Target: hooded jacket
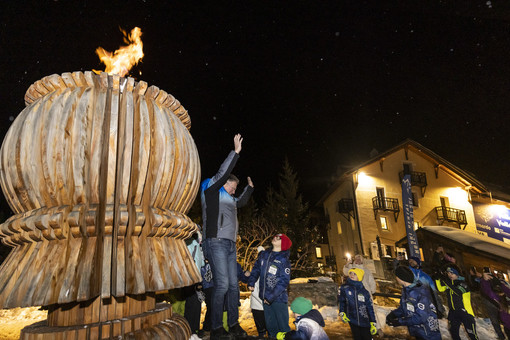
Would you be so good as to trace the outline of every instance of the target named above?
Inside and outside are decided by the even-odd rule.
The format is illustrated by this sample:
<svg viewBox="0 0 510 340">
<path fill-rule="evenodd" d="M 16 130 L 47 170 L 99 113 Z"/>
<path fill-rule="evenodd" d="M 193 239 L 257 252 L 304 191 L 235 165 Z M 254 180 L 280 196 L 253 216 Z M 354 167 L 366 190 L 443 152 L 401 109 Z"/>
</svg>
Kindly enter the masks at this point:
<svg viewBox="0 0 510 340">
<path fill-rule="evenodd" d="M 272 248 L 259 253 L 258 257 L 251 272 L 249 279 L 248 286 L 253 287 L 259 278 L 259 296 L 262 302 L 265 298 L 269 303 L 278 302 L 288 303 L 288 299 L 287 288 L 290 281 L 290 273 L 289 250 L 277 252 L 272 251 Z"/>
<path fill-rule="evenodd" d="M 231 151 L 214 177 L 204 180 L 201 184 L 201 202 L 202 208 L 203 226 L 205 238 L 222 238 L 231 240 L 236 243 L 238 228 L 237 213 L 237 209 L 247 204 L 254 187 L 247 185 L 241 195 L 237 198 L 231 195 L 225 190 L 223 186 L 227 181 L 239 157 L 235 151 Z"/>
<path fill-rule="evenodd" d="M 354 281 L 348 278 L 346 283 L 341 286 L 338 298 L 339 304 L 339 311 L 345 313 L 350 320 L 349 322 L 361 327 L 370 327 L 370 322 L 376 322 L 372 300 L 369 292 L 365 288 L 362 281 Z"/>
<path fill-rule="evenodd" d="M 429 288 L 418 281 L 408 286 L 402 288 L 402 294 L 399 307 L 390 313 L 397 317 L 399 323 L 408 327 L 410 335 L 420 338 L 431 340 L 441 340 L 441 336 L 436 313 L 436 309 L 432 301 Z"/>
<path fill-rule="evenodd" d="M 295 324 L 297 330 L 286 333 L 285 340 L 329 340 L 328 336 L 324 330 L 325 323 L 321 313 L 317 309 L 312 309 L 307 313 L 296 318 Z"/>
</svg>

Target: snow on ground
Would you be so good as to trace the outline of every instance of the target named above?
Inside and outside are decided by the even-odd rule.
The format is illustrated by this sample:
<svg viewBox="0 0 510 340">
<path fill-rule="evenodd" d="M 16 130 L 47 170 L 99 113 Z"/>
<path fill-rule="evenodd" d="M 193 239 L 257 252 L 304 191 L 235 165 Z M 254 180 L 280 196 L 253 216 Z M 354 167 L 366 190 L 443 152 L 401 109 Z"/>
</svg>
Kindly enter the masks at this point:
<svg viewBox="0 0 510 340">
<path fill-rule="evenodd" d="M 39 310 L 38 306 L 27 308 L 15 308 L 7 310 L 0 310 L 0 340 L 10 340 L 19 338 L 20 330 L 27 325 L 46 319 L 46 311 Z M 325 329 L 331 340 L 352 339 L 349 326 L 340 321 L 338 317 L 338 308 L 330 306 L 313 306 L 323 314 L 326 324 Z M 396 340 L 409 338 L 406 327 L 390 327 L 385 324 L 386 315 L 394 308 L 375 305 L 375 311 L 378 324 L 382 329 L 385 339 L 394 339 Z M 253 320 L 250 307 L 249 293 L 243 293 L 239 313 L 239 320 L 242 327 L 247 331 L 249 335 L 256 335 L 257 333 Z M 476 318 L 476 323 L 479 339 L 488 340 L 497 339 L 489 319 Z M 446 319 L 439 320 L 442 337 L 445 340 L 451 340 L 448 330 L 448 324 Z M 289 314 L 290 316 L 289 325 L 291 329 L 295 329 L 293 322 L 294 318 L 292 313 L 289 307 Z M 469 339 L 461 327 L 461 339 Z M 204 303 L 202 306 L 202 322 L 205 315 L 206 308 Z"/>
</svg>

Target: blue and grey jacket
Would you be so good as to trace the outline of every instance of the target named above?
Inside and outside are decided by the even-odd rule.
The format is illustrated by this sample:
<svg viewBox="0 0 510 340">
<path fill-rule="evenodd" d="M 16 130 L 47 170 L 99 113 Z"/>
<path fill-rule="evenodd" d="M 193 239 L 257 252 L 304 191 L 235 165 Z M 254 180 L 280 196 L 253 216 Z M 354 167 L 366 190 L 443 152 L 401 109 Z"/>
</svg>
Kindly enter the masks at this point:
<svg viewBox="0 0 510 340">
<path fill-rule="evenodd" d="M 391 313 L 398 318 L 399 323 L 408 327 L 409 334 L 418 338 L 434 340 L 440 340 L 441 338 L 435 307 L 432 302 L 429 288 L 417 281 L 411 285 L 403 288 L 399 307 Z"/>
<path fill-rule="evenodd" d="M 285 334 L 285 340 L 329 340 L 328 336 L 324 330 L 325 323 L 321 313 L 317 309 L 312 309 L 307 313 L 296 318 L 295 324 L 296 326 L 296 331 L 291 331 Z"/>
<path fill-rule="evenodd" d="M 236 163 L 239 156 L 235 151 L 231 151 L 220 167 L 219 171 L 214 177 L 204 180 L 201 184 L 201 199 L 203 219 L 203 226 L 205 238 L 219 238 L 228 239 L 236 242 L 238 229 L 237 212 L 237 208 L 246 205 L 254 188 L 248 185 L 244 189 L 243 193 L 237 198 L 230 195 L 223 187 L 227 181 Z"/>
<path fill-rule="evenodd" d="M 371 327 L 370 322 L 376 322 L 372 299 L 369 292 L 364 287 L 362 281 L 354 281 L 348 278 L 346 283 L 341 286 L 338 298 L 339 302 L 339 311 L 345 313 L 350 320 L 349 322 L 361 327 Z"/>
<path fill-rule="evenodd" d="M 259 287 L 259 296 L 262 302 L 265 298 L 269 303 L 278 302 L 288 303 L 288 299 L 287 288 L 290 281 L 290 266 L 289 256 L 290 252 L 287 250 L 273 253 L 272 248 L 259 253 L 258 257 L 251 272 L 249 279 L 248 286 L 253 287 L 260 276 Z"/>
</svg>

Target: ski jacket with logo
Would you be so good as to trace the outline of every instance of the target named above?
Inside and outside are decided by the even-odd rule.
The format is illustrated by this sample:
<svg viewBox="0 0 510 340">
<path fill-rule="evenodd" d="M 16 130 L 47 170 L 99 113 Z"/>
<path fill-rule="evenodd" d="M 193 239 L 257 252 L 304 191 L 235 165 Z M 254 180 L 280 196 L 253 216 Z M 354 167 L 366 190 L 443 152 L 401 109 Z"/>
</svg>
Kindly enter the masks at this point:
<svg viewBox="0 0 510 340">
<path fill-rule="evenodd" d="M 231 240 L 236 243 L 238 229 L 237 212 L 237 208 L 246 205 L 253 191 L 253 187 L 247 185 L 241 195 L 237 198 L 228 194 L 223 186 L 227 181 L 239 157 L 235 151 L 231 151 L 220 167 L 219 171 L 214 177 L 204 180 L 201 184 L 201 202 L 202 208 L 203 226 L 205 238 L 222 238 Z"/>
<path fill-rule="evenodd" d="M 290 281 L 290 271 L 289 250 L 277 252 L 272 251 L 272 249 L 270 249 L 260 252 L 252 270 L 249 279 L 248 286 L 253 287 L 260 276 L 259 287 L 259 296 L 262 301 L 267 300 L 269 303 L 278 302 L 288 303 L 288 299 L 287 288 Z"/>
<path fill-rule="evenodd" d="M 416 280 L 412 285 L 402 288 L 402 294 L 399 307 L 391 313 L 396 316 L 400 324 L 408 327 L 410 335 L 419 338 L 433 340 L 441 340 L 441 336 L 436 313 L 436 309 L 432 301 L 429 288 Z"/>
<path fill-rule="evenodd" d="M 443 292 L 448 289 L 448 306 L 450 311 L 454 310 L 467 312 L 474 317 L 474 313 L 472 309 L 471 300 L 471 294 L 468 286 L 463 276 L 459 276 L 457 280 L 453 281 L 448 278 L 442 278 L 436 280 L 436 285 L 439 291 Z"/>
<path fill-rule="evenodd" d="M 349 322 L 361 327 L 371 327 L 370 322 L 376 322 L 373 306 L 373 303 L 370 294 L 364 286 L 362 281 L 354 281 L 348 278 L 346 283 L 341 286 L 338 298 L 339 304 L 339 311 L 345 313 L 350 320 Z"/>
</svg>

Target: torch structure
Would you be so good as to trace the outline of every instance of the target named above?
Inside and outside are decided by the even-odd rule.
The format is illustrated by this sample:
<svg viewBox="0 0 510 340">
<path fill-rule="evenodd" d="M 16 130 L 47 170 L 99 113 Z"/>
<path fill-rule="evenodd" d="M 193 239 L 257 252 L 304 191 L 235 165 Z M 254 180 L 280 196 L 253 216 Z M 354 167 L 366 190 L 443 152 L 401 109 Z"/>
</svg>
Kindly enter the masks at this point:
<svg viewBox="0 0 510 340">
<path fill-rule="evenodd" d="M 175 338 L 189 339 L 190 331 L 185 320 L 173 314 L 169 304 L 156 304 L 155 292 L 187 286 L 200 281 L 201 277 L 184 242 L 199 228 L 184 214 L 190 209 L 199 187 L 200 171 L 198 152 L 189 131 L 190 121 L 187 112 L 173 96 L 142 81 L 103 74 L 75 72 L 45 77 L 32 85 L 25 95 L 26 107 L 15 120 L 7 133 L 0 151 L 0 185 L 15 215 L 0 225 L 0 235 L 4 243 L 14 248 L 0 268 L 0 308 L 47 306 L 48 320 L 22 329 L 21 339 Z"/>
</svg>

